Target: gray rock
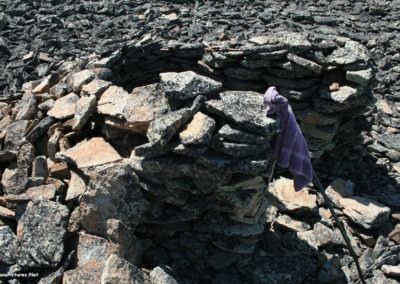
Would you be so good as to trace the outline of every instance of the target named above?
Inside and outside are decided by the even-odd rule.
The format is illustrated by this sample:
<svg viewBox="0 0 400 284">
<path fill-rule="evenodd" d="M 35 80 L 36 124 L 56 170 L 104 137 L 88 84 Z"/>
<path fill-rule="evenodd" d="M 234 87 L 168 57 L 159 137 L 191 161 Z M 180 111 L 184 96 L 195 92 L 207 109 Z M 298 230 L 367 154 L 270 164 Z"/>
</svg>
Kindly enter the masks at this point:
<svg viewBox="0 0 400 284">
<path fill-rule="evenodd" d="M 365 46 L 361 44 L 354 41 L 347 41 L 344 47 L 340 48 L 334 50 L 331 55 L 327 59 L 327 63 L 337 65 L 347 65 L 358 62 L 364 63 L 368 61 L 369 59 L 368 55 L 368 51 Z"/>
<path fill-rule="evenodd" d="M 300 191 L 295 191 L 294 187 L 293 180 L 282 177 L 270 184 L 269 189 L 267 193 L 272 199 L 277 201 L 277 205 L 280 211 L 294 213 L 314 211 L 317 207 L 316 200 L 316 195 L 310 194 L 309 190 L 306 188 Z"/>
<path fill-rule="evenodd" d="M 323 126 L 310 124 L 300 122 L 299 125 L 301 128 L 304 135 L 308 138 L 310 137 L 318 139 L 321 141 L 332 141 L 336 134 L 339 127 L 339 122 L 336 123 L 331 125 L 321 125 Z"/>
<path fill-rule="evenodd" d="M 65 95 L 66 95 L 68 91 L 68 87 L 66 83 L 62 82 L 58 82 L 58 83 L 51 87 L 50 89 L 50 93 L 54 95 L 56 98 L 60 98 Z"/>
<path fill-rule="evenodd" d="M 397 264 L 396 266 L 390 265 L 383 265 L 381 268 L 381 269 L 385 275 L 393 277 L 400 277 L 400 268 Z"/>
<path fill-rule="evenodd" d="M 262 102 L 262 94 L 254 92 L 232 91 L 227 91 L 220 94 L 221 100 L 210 100 L 206 102 L 206 107 L 208 111 L 222 116 L 236 123 L 244 129 L 251 132 L 265 136 L 271 136 L 277 129 L 278 125 L 276 120 L 266 117 L 264 108 Z"/>
<path fill-rule="evenodd" d="M 288 59 L 293 62 L 309 70 L 318 75 L 319 75 L 322 73 L 323 69 L 324 68 L 320 65 L 310 60 L 303 58 L 292 53 L 289 53 L 287 56 Z"/>
<path fill-rule="evenodd" d="M 379 270 L 374 270 L 376 271 L 372 271 L 374 277 L 366 279 L 365 282 L 368 284 L 397 284 L 398 282 L 398 281 L 386 277 L 383 272 Z"/>
<path fill-rule="evenodd" d="M 168 111 L 169 107 L 166 100 L 165 95 L 164 89 L 162 85 L 157 83 L 158 84 L 152 84 L 141 87 L 137 87 L 132 90 L 127 99 L 126 105 L 124 108 L 122 116 L 126 122 L 126 126 L 133 130 L 137 128 L 140 133 L 142 128 L 146 129 L 149 125 L 156 117 L 164 114 Z"/>
<path fill-rule="evenodd" d="M 100 237 L 87 234 L 80 232 L 79 235 L 79 239 L 76 251 L 76 258 L 77 256 L 76 265 L 78 266 L 82 266 L 89 262 L 93 260 L 100 262 L 105 262 L 110 254 L 110 246 L 109 242 L 105 239 Z"/>
<path fill-rule="evenodd" d="M 55 101 L 54 99 L 49 99 L 43 102 L 38 105 L 38 109 L 44 112 L 46 112 L 50 110 L 54 105 Z"/>
<path fill-rule="evenodd" d="M 232 58 L 227 56 L 222 53 L 218 52 L 214 52 L 208 53 L 208 52 L 204 54 L 201 61 L 205 63 L 205 64 L 214 68 L 221 68 L 229 65 L 235 62 L 236 61 L 235 58 Z"/>
<path fill-rule="evenodd" d="M 18 264 L 23 267 L 32 269 L 49 268 L 55 268 L 60 262 L 64 252 L 64 239 L 66 232 L 66 228 L 69 212 L 66 206 L 52 201 L 44 200 L 39 201 L 33 201 L 29 202 L 18 223 L 17 232 L 18 239 L 20 240 L 21 250 L 20 256 L 18 260 Z"/>
<path fill-rule="evenodd" d="M 326 189 L 325 191 L 327 195 L 333 203 L 336 206 L 340 206 L 340 199 L 343 198 L 348 198 L 352 196 L 353 196 L 354 188 L 354 184 L 350 181 L 345 181 L 341 179 L 335 179 Z"/>
<path fill-rule="evenodd" d="M 335 102 L 340 104 L 344 104 L 348 101 L 350 101 L 352 97 L 356 97 L 362 95 L 362 94 L 364 90 L 362 88 L 358 88 L 350 86 L 341 86 L 339 90 L 335 91 L 330 91 L 329 89 L 325 88 L 321 88 L 319 91 L 320 97 L 324 99 L 329 99 Z"/>
<path fill-rule="evenodd" d="M 172 159 L 167 157 L 160 157 L 152 159 L 144 159 L 133 156 L 131 156 L 130 163 L 132 167 L 138 174 L 155 175 L 166 178 L 180 178 L 186 176 L 201 180 L 212 180 L 215 186 L 225 183 L 230 178 L 230 174 L 219 169 L 210 169 L 201 165 L 196 163 L 193 159 L 188 157 L 176 156 Z"/>
<path fill-rule="evenodd" d="M 251 53 L 250 58 L 255 59 L 261 59 L 268 60 L 268 61 L 280 59 L 284 57 L 288 54 L 288 51 L 286 50 L 279 50 L 275 51 L 267 52 Z"/>
<path fill-rule="evenodd" d="M 318 221 L 315 225 L 314 223 L 313 232 L 316 237 L 316 241 L 319 249 L 330 245 L 336 245 L 345 246 L 345 243 L 342 237 L 342 236 L 338 230 L 333 231 L 331 229 L 319 222 Z"/>
<path fill-rule="evenodd" d="M 74 116 L 73 121 L 72 129 L 74 130 L 78 130 L 82 129 L 87 122 L 89 118 L 95 110 L 97 102 L 96 96 L 95 95 L 91 95 L 87 97 L 81 97 L 76 103 L 76 107 Z"/>
<path fill-rule="evenodd" d="M 313 86 L 318 83 L 319 83 L 320 79 L 319 78 L 303 79 L 298 79 L 292 80 L 294 79 L 287 79 L 281 78 L 274 76 L 264 74 L 260 77 L 266 81 L 267 81 L 269 85 L 273 86 L 284 87 L 299 90 L 309 88 Z"/>
<path fill-rule="evenodd" d="M 242 129 L 235 125 L 231 124 L 225 124 L 220 128 L 218 132 L 217 137 L 233 142 L 241 143 L 256 144 L 267 144 L 269 140 L 267 137 L 262 136 L 253 134 L 242 130 Z"/>
<path fill-rule="evenodd" d="M 172 149 L 172 153 L 173 152 L 177 154 L 185 155 L 193 157 L 198 157 L 204 153 L 208 150 L 208 147 L 206 146 L 193 146 L 181 144 L 179 144 Z"/>
<path fill-rule="evenodd" d="M 82 93 L 87 96 L 92 96 L 92 95 L 98 98 L 103 94 L 106 89 L 112 85 L 112 83 L 111 82 L 95 78 L 91 82 L 87 84 L 82 86 L 81 93 Z"/>
<path fill-rule="evenodd" d="M 53 124 L 55 124 L 56 120 L 54 117 L 50 116 L 49 116 L 42 119 L 26 136 L 26 140 L 30 142 L 30 143 L 34 143 L 46 133 Z"/>
<path fill-rule="evenodd" d="M 104 263 L 98 262 L 94 260 L 82 266 L 81 266 L 71 270 L 65 271 L 63 275 L 63 284 L 88 283 L 101 283 L 101 280 L 104 267 Z"/>
<path fill-rule="evenodd" d="M 370 229 L 382 226 L 384 224 L 388 221 L 390 214 L 390 208 L 383 205 L 373 200 L 367 198 L 355 196 L 351 198 L 344 198 L 340 199 L 340 205 L 344 208 L 343 212 L 354 222 L 358 224 L 367 229 Z"/>
<path fill-rule="evenodd" d="M 262 58 L 255 58 L 245 57 L 244 59 L 240 61 L 240 65 L 244 67 L 245 68 L 255 69 L 259 68 L 263 68 L 271 66 L 271 61 L 270 59 Z M 233 69 L 237 69 L 237 67 L 233 67 L 225 69 L 225 74 L 229 76 L 235 78 L 242 79 L 244 78 L 241 74 L 237 74 Z M 246 77 L 251 78 L 248 80 L 252 80 L 254 78 L 259 78 L 260 72 L 261 71 L 257 71 L 259 72 L 253 73 L 252 79 L 251 76 L 252 73 L 248 72 L 247 73 Z M 244 70 L 249 71 L 248 69 L 244 69 Z"/>
<path fill-rule="evenodd" d="M 334 124 L 338 122 L 340 118 L 340 115 L 336 114 L 328 114 L 320 113 L 316 111 L 311 108 L 305 108 L 307 109 L 303 109 L 294 111 L 295 116 L 297 120 L 302 122 L 306 124 L 321 125 L 329 125 Z"/>
<path fill-rule="evenodd" d="M 7 26 L 9 21 L 7 16 L 2 12 L 0 14 L 0 31 L 1 31 Z"/>
<path fill-rule="evenodd" d="M 24 137 L 28 129 L 29 123 L 27 120 L 21 120 L 11 123 L 6 129 L 6 134 L 4 140 L 4 150 L 18 150 L 20 146 L 24 143 L 25 139 Z"/>
<path fill-rule="evenodd" d="M 368 70 L 351 71 L 347 71 L 346 74 L 346 79 L 349 81 L 353 82 L 362 86 L 363 87 L 367 87 L 369 84 L 372 77 L 372 70 L 370 69 L 366 69 Z"/>
<path fill-rule="evenodd" d="M 27 185 L 28 181 L 28 169 L 26 168 L 19 169 L 17 168 L 6 168 L 3 173 L 2 176 L 1 182 L 3 189 L 4 193 L 9 194 L 19 194 L 25 192 L 26 190 Z"/>
<path fill-rule="evenodd" d="M 272 61 L 272 65 L 277 68 L 268 69 L 273 71 L 269 73 L 285 79 L 303 78 L 310 77 L 315 77 L 316 75 L 314 72 L 309 69 L 303 67 L 287 59 L 283 60 Z"/>
<path fill-rule="evenodd" d="M 288 231 L 300 232 L 304 232 L 310 229 L 311 229 L 310 225 L 304 222 L 292 219 L 290 216 L 286 215 L 280 215 L 273 221 L 273 225 L 275 230 Z"/>
<path fill-rule="evenodd" d="M 2 37 L 0 37 L 0 52 L 3 53 L 10 54 L 10 50 L 9 50 L 7 41 Z"/>
<path fill-rule="evenodd" d="M 17 152 L 16 151 L 8 150 L 2 150 L 4 151 L 0 151 L 0 162 L 11 162 L 15 160 L 16 160 L 17 154 Z"/>
<path fill-rule="evenodd" d="M 173 146 L 171 145 L 161 145 L 160 143 L 156 142 L 149 142 L 136 147 L 135 146 L 134 152 L 133 150 L 135 156 L 137 156 L 147 158 L 152 158 L 165 154 L 170 151 Z"/>
<path fill-rule="evenodd" d="M 177 284 L 179 283 L 170 267 L 164 265 L 160 265 L 156 267 L 150 272 L 150 279 L 151 283 L 158 284 Z"/>
<path fill-rule="evenodd" d="M 57 187 L 53 184 L 45 184 L 47 185 L 43 185 L 33 186 L 29 185 L 29 188 L 23 193 L 17 195 L 13 194 L 8 194 L 5 198 L 8 202 L 17 203 L 27 202 L 32 200 L 33 201 L 46 199 L 49 200 L 54 200 L 56 195 Z"/>
<path fill-rule="evenodd" d="M 225 169 L 224 170 L 225 173 L 237 173 L 252 174 L 256 175 L 258 174 L 267 175 L 271 169 L 273 159 L 271 153 L 265 153 L 259 156 L 256 156 L 244 158 L 235 158 L 220 154 L 216 153 L 207 152 L 198 158 L 197 162 L 206 167 L 215 170 Z"/>
<path fill-rule="evenodd" d="M 0 263 L 2 263 L 8 265 L 12 265 L 16 263 L 19 254 L 19 250 L 17 238 L 9 226 L 1 226 L 0 229 L 0 249 L 2 253 L 0 255 Z"/>
<path fill-rule="evenodd" d="M 213 138 L 211 144 L 210 143 L 210 148 L 218 152 L 220 152 L 229 155 L 233 157 L 238 158 L 246 157 L 260 154 L 266 151 L 269 146 L 267 143 L 263 144 L 247 144 L 241 143 L 225 142 L 222 140 L 218 138 Z"/>
<path fill-rule="evenodd" d="M 186 145 L 197 145 L 199 144 L 208 145 L 211 139 L 212 134 L 215 128 L 216 124 L 215 120 L 204 114 L 198 111 L 193 117 L 192 121 L 188 124 L 184 130 L 179 133 L 180 140 L 182 144 Z"/>
<path fill-rule="evenodd" d="M 380 135 L 379 135 L 377 139 L 387 147 L 395 150 L 400 151 L 400 134 L 388 133 L 387 132 Z"/>
<path fill-rule="evenodd" d="M 124 109 L 127 104 L 129 95 L 123 88 L 117 86 L 111 85 L 113 86 L 108 87 L 101 96 L 99 100 L 98 99 L 97 109 L 100 114 L 107 115 L 121 119 L 124 119 Z"/>
<path fill-rule="evenodd" d="M 166 145 L 179 130 L 190 120 L 201 105 L 204 100 L 204 97 L 198 96 L 193 103 L 192 108 L 183 108 L 179 110 L 168 113 L 157 117 L 151 122 L 147 132 L 147 136 L 150 142 L 154 143 L 158 143 L 162 146 Z"/>
<path fill-rule="evenodd" d="M 130 283 L 141 284 L 147 283 L 148 276 L 144 272 L 134 265 L 130 263 L 126 260 L 120 257 L 115 254 L 110 255 L 105 263 L 101 278 L 101 283 L 103 284 L 126 283 Z"/>
<path fill-rule="evenodd" d="M 345 98 L 348 94 L 347 93 L 345 94 L 341 94 L 344 95 L 336 98 L 339 99 L 345 99 L 345 103 L 339 103 L 333 100 L 320 98 L 319 96 L 313 96 L 312 99 L 313 105 L 315 110 L 322 113 L 335 113 L 350 109 L 353 107 L 361 106 L 369 104 L 368 103 L 368 98 L 369 97 L 360 95 L 361 96 L 352 96 Z"/>
<path fill-rule="evenodd" d="M 25 168 L 29 169 L 31 166 L 35 158 L 35 150 L 34 146 L 30 143 L 28 142 L 24 142 L 21 146 L 18 152 L 17 161 L 17 167 L 20 169 Z"/>
<path fill-rule="evenodd" d="M 48 176 L 48 172 L 47 159 L 45 155 L 40 155 L 42 156 L 37 156 L 34 160 L 32 166 L 32 177 L 42 177 L 47 178 Z"/>
<path fill-rule="evenodd" d="M 126 160 L 119 162 L 106 164 L 93 167 L 87 169 L 87 174 L 92 177 L 85 193 L 83 194 L 79 209 L 80 215 L 78 221 L 87 232 L 95 235 L 107 237 L 107 219 L 117 219 L 129 226 L 135 228 L 139 221 L 148 204 L 140 192 L 140 186 L 136 176 L 130 168 Z"/>
<path fill-rule="evenodd" d="M 72 89 L 75 92 L 79 93 L 83 85 L 87 84 L 95 78 L 95 74 L 93 71 L 89 70 L 83 70 L 71 75 L 68 79 L 67 81 L 69 85 Z"/>
<path fill-rule="evenodd" d="M 262 77 L 259 76 L 262 74 L 262 71 L 240 67 L 234 66 L 236 67 L 228 67 L 224 69 L 224 73 L 229 77 L 230 77 L 241 80 L 258 80 Z"/>
<path fill-rule="evenodd" d="M 300 90 L 293 89 L 282 87 L 279 89 L 279 93 L 285 97 L 289 99 L 296 100 L 304 100 L 317 93 L 319 88 L 318 84 L 309 88 L 304 89 Z"/>
<path fill-rule="evenodd" d="M 160 74 L 161 83 L 164 85 L 165 89 L 166 96 L 170 98 L 174 98 L 183 100 L 187 99 L 192 98 L 198 95 L 207 95 L 218 91 L 222 88 L 222 83 L 206 77 L 199 75 L 192 71 L 185 71 L 187 72 L 176 73 L 172 72 Z"/>
<path fill-rule="evenodd" d="M 259 235 L 263 233 L 264 229 L 264 222 L 263 218 L 260 218 L 259 222 L 253 225 L 245 224 L 237 222 L 232 220 L 226 216 L 220 213 L 214 212 L 210 212 L 204 215 L 204 222 L 207 227 L 213 232 L 227 236 L 236 236 L 247 237 Z M 196 223 L 194 226 L 196 227 Z"/>
<path fill-rule="evenodd" d="M 32 94 L 28 94 L 28 95 L 23 96 L 22 100 L 19 101 L 17 108 L 18 112 L 15 118 L 15 121 L 22 120 L 29 120 L 35 113 L 37 105 L 36 97 Z"/>
<path fill-rule="evenodd" d="M 54 105 L 47 113 L 47 115 L 55 118 L 60 120 L 69 118 L 74 117 L 76 104 L 79 99 L 79 96 L 74 93 L 71 93 L 58 99 L 56 101 Z"/>
</svg>

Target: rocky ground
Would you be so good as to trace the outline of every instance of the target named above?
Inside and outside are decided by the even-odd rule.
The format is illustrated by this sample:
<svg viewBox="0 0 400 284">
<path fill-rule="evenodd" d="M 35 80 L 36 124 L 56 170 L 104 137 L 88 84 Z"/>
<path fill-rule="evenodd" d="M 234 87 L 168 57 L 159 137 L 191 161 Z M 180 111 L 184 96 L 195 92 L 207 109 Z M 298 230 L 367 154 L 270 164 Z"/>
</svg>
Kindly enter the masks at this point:
<svg viewBox="0 0 400 284">
<path fill-rule="evenodd" d="M 400 276 L 400 209 L 399 58 L 400 1 L 325 1 L 311 2 L 227 1 L 215 3 L 203 1 L 0 1 L 0 157 L 1 181 L 0 212 L 0 274 L 15 274 L 11 277 L 0 277 L 0 282 L 25 283 L 76 283 L 85 280 L 104 283 L 287 283 L 354 283 L 359 280 L 354 264 L 322 198 L 313 186 L 296 193 L 284 170 L 276 169 L 274 183 L 268 184 L 272 160 L 267 145 L 277 129 L 275 121 L 265 117 L 259 98 L 267 85 L 277 85 L 290 100 L 310 145 L 314 164 L 350 237 L 368 283 L 398 283 Z"/>
</svg>

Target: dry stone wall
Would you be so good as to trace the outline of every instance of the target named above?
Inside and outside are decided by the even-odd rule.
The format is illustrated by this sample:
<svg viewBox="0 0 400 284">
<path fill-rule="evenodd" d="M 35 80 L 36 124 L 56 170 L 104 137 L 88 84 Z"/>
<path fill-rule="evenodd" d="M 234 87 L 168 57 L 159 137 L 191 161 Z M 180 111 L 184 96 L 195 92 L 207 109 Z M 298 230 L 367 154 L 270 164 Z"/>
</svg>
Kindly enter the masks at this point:
<svg viewBox="0 0 400 284">
<path fill-rule="evenodd" d="M 64 283 L 71 283 L 85 277 L 113 278 L 109 274 L 121 257 L 129 261 L 124 265 L 135 277 L 150 277 L 131 267 L 131 263 L 153 267 L 165 263 L 184 276 L 188 263 L 196 263 L 195 273 L 201 278 L 204 271 L 219 271 L 250 260 L 265 231 L 266 211 L 276 199 L 266 194 L 273 161 L 270 144 L 279 127 L 279 121 L 266 116 L 262 91 L 273 84 L 291 101 L 315 159 L 335 143 L 336 132 L 344 116 L 358 116 L 369 101 L 367 88 L 373 72 L 364 46 L 348 39 L 312 40 L 301 34 L 256 37 L 240 44 L 234 43 L 205 46 L 167 43 L 148 38 L 132 42 L 107 57 L 96 57 L 74 62 L 60 62 L 57 71 L 42 79 L 24 84 L 24 94 L 19 101 L 2 104 L 2 121 L 4 125 L 1 156 L 5 170 L 2 176 L 3 201 L 6 207 L 29 205 L 17 225 L 22 224 L 32 210 L 40 210 L 51 199 L 53 206 L 70 207 L 68 227 L 64 218 L 57 228 L 61 241 L 67 231 L 77 236 L 76 254 L 70 260 L 76 268 L 64 273 Z M 9 270 L 23 272 L 33 268 L 45 272 L 61 263 L 64 245 L 57 242 L 57 252 L 52 246 L 40 247 L 48 254 L 55 255 L 52 263 L 38 257 L 28 265 L 22 254 L 34 255 L 39 246 L 15 243 L 13 235 L 4 232 L 16 249 L 5 261 Z M 382 216 L 371 221 L 381 223 L 389 217 L 386 210 Z M 35 234 L 38 229 L 27 226 L 28 234 Z M 84 251 L 95 254 L 93 258 L 87 258 Z M 9 219 L 18 218 L 10 210 Z M 23 238 L 22 231 L 17 231 L 17 237 Z M 58 277 L 53 273 L 47 277 Z"/>
</svg>

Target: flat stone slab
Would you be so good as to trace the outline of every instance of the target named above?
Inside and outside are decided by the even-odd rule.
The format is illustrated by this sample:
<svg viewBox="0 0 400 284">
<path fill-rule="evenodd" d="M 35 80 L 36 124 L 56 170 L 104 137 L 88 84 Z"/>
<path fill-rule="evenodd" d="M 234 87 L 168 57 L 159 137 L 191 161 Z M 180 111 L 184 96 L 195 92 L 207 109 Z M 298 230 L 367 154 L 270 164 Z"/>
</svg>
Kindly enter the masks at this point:
<svg viewBox="0 0 400 284">
<path fill-rule="evenodd" d="M 211 112 L 224 117 L 234 122 L 246 130 L 265 136 L 270 136 L 277 130 L 278 126 L 277 121 L 266 116 L 262 100 L 263 96 L 259 93 L 248 91 L 227 91 L 220 94 L 221 100 L 210 100 L 206 102 L 206 108 Z"/>
<path fill-rule="evenodd" d="M 269 146 L 267 143 L 263 144 L 249 144 L 241 143 L 225 142 L 218 138 L 215 138 L 211 140 L 210 148 L 218 152 L 220 152 L 231 156 L 237 158 L 246 157 L 260 154 L 266 151 Z"/>
<path fill-rule="evenodd" d="M 389 222 L 389 218 L 391 209 L 378 202 L 364 197 L 355 196 L 351 198 L 344 198 L 340 199 L 340 205 L 344 208 L 343 211 L 345 215 L 349 217 L 352 221 L 361 226 L 367 229 L 371 229 L 379 227 Z"/>
<path fill-rule="evenodd" d="M 185 100 L 186 99 L 192 98 L 198 95 L 206 95 L 220 90 L 222 86 L 222 83 L 201 75 L 199 75 L 192 71 L 188 71 L 184 72 L 178 73 L 173 72 L 163 73 L 160 74 L 161 83 L 164 85 L 166 94 L 167 97 Z"/>
<path fill-rule="evenodd" d="M 312 61 L 301 57 L 291 53 L 290 52 L 287 56 L 288 59 L 293 62 L 309 70 L 318 75 L 322 73 L 323 69 L 324 68 L 320 65 Z"/>
<path fill-rule="evenodd" d="M 67 201 L 69 201 L 79 196 L 84 193 L 86 186 L 86 185 L 84 181 L 79 175 L 72 171 L 71 172 L 71 176 L 68 187 L 67 192 L 65 199 Z"/>
<path fill-rule="evenodd" d="M 126 121 L 129 127 L 135 127 L 144 126 L 147 128 L 150 122 L 154 120 L 156 116 L 162 115 L 168 111 L 169 107 L 166 99 L 163 85 L 159 84 L 152 84 L 141 87 L 137 87 L 132 90 L 127 99 L 127 103 L 124 109 L 123 113 L 123 117 Z"/>
<path fill-rule="evenodd" d="M 353 97 L 357 96 L 361 94 L 363 90 L 349 86 L 342 86 L 336 91 L 329 91 L 329 89 L 325 88 L 321 88 L 319 92 L 321 98 L 325 99 L 329 99 L 337 103 L 341 103 L 342 104 L 349 100 L 352 96 Z"/>
<path fill-rule="evenodd" d="M 111 82 L 99 79 L 96 78 L 89 83 L 87 84 L 82 86 L 81 92 L 86 95 L 88 96 L 93 95 L 99 98 L 102 94 L 108 87 L 112 85 L 112 83 Z"/>
<path fill-rule="evenodd" d="M 79 99 L 79 96 L 74 93 L 71 93 L 61 98 L 57 100 L 56 100 L 54 105 L 47 113 L 47 115 L 51 116 L 57 119 L 66 119 L 74 116 L 76 104 Z"/>
<path fill-rule="evenodd" d="M 95 74 L 93 71 L 89 70 L 84 70 L 74 74 L 69 78 L 68 82 L 69 84 L 75 92 L 79 92 L 81 90 L 82 86 L 88 83 L 94 79 L 95 78 Z"/>
<path fill-rule="evenodd" d="M 64 152 L 57 153 L 57 156 L 68 161 L 72 161 L 76 164 L 78 168 L 84 168 L 92 166 L 96 166 L 110 163 L 122 160 L 122 158 L 114 148 L 109 144 L 101 137 L 94 137 L 89 140 L 81 142 Z"/>
<path fill-rule="evenodd" d="M 242 129 L 235 125 L 231 124 L 226 124 L 221 127 L 218 132 L 217 137 L 222 138 L 225 142 L 225 140 L 233 142 L 242 143 L 257 144 L 261 144 L 268 143 L 269 139 L 266 137 L 259 135 L 252 134 L 242 130 Z"/>
<path fill-rule="evenodd" d="M 274 182 L 270 187 L 268 191 L 268 194 L 277 201 L 280 206 L 279 209 L 283 211 L 289 212 L 296 213 L 315 210 L 317 207 L 316 201 L 317 199 L 316 195 L 311 195 L 307 189 L 308 188 L 295 192 L 293 180 L 282 177 Z"/>
<path fill-rule="evenodd" d="M 104 267 L 104 263 L 103 263 L 94 260 L 82 266 L 76 268 L 72 270 L 65 271 L 63 274 L 63 284 L 89 283 L 101 283 L 101 278 Z"/>
<path fill-rule="evenodd" d="M 123 88 L 116 86 L 112 85 L 106 89 L 99 99 L 97 104 L 97 108 L 98 112 L 104 115 L 108 115 L 122 119 L 124 118 L 123 113 L 128 100 L 128 93 Z"/>
</svg>

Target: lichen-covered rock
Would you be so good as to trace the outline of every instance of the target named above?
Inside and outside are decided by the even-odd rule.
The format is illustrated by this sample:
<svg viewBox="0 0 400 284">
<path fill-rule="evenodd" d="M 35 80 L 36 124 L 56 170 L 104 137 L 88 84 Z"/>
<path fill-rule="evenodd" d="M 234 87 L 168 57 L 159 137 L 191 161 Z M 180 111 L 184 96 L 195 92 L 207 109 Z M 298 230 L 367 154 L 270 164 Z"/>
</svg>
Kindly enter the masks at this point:
<svg viewBox="0 0 400 284">
<path fill-rule="evenodd" d="M 165 95 L 164 89 L 162 85 L 157 83 L 158 84 L 152 84 L 141 87 L 137 87 L 133 89 L 128 98 L 127 103 L 124 109 L 123 116 L 128 126 L 133 128 L 143 126 L 147 128 L 151 122 L 158 116 L 162 115 L 168 111 L 169 107 L 166 100 Z"/>
<path fill-rule="evenodd" d="M 204 114 L 199 112 L 194 115 L 192 120 L 186 127 L 179 135 L 182 144 L 187 145 L 196 145 L 201 144 L 206 145 L 210 142 L 212 134 L 214 130 L 216 125 L 215 120 Z"/>
<path fill-rule="evenodd" d="M 93 71 L 89 70 L 83 70 L 81 71 L 80 71 L 71 75 L 68 79 L 68 83 L 71 88 L 72 88 L 74 92 L 78 92 L 81 90 L 82 86 L 88 83 L 94 79 L 95 78 L 95 74 Z"/>
<path fill-rule="evenodd" d="M 116 86 L 112 85 L 105 90 L 98 101 L 97 105 L 97 109 L 100 114 L 107 115 L 123 119 L 124 109 L 127 104 L 128 100 L 128 94 L 123 88 Z"/>
<path fill-rule="evenodd" d="M 87 84 L 82 86 L 81 92 L 86 95 L 89 96 L 93 95 L 97 98 L 99 98 L 102 94 L 112 83 L 110 82 L 95 78 L 91 82 Z"/>
<path fill-rule="evenodd" d="M 101 283 L 101 278 L 105 264 L 94 260 L 89 262 L 84 265 L 71 270 L 65 271 L 63 274 L 63 279 L 62 284 L 89 283 Z"/>
<path fill-rule="evenodd" d="M 221 100 L 211 100 L 206 102 L 207 109 L 211 112 L 222 116 L 236 123 L 244 129 L 254 133 L 254 132 L 264 136 L 272 135 L 277 129 L 278 125 L 276 121 L 270 118 L 266 117 L 264 107 L 262 101 L 262 94 L 254 92 L 232 91 L 227 91 L 220 94 Z"/>
<path fill-rule="evenodd" d="M 242 143 L 224 142 L 217 138 L 213 138 L 209 147 L 218 152 L 220 152 L 229 155 L 233 157 L 238 158 L 246 157 L 260 154 L 264 152 L 268 149 L 269 145 L 267 143 L 263 144 L 248 144 Z"/>
<path fill-rule="evenodd" d="M 95 235 L 107 237 L 107 221 L 110 219 L 117 219 L 134 229 L 139 223 L 148 203 L 143 197 L 140 191 L 140 186 L 138 182 L 137 177 L 129 166 L 127 160 L 94 166 L 89 169 L 85 169 L 86 173 L 91 178 L 87 189 L 82 198 L 79 208 L 80 215 L 77 220 L 87 232 Z"/>
<path fill-rule="evenodd" d="M 25 192 L 28 182 L 28 169 L 26 168 L 18 169 L 20 168 L 6 168 L 3 174 L 2 175 L 1 182 L 3 189 L 6 194 L 19 194 Z"/>
<path fill-rule="evenodd" d="M 296 55 L 292 53 L 289 53 L 287 56 L 288 59 L 293 62 L 309 70 L 318 75 L 322 73 L 323 69 L 324 68 L 320 65 L 314 62 Z"/>
<path fill-rule="evenodd" d="M 150 142 L 154 143 L 158 143 L 162 146 L 166 145 L 179 130 L 189 121 L 198 110 L 204 101 L 205 98 L 201 96 L 197 96 L 190 108 L 183 108 L 176 111 L 169 112 L 166 114 L 157 117 L 151 122 L 146 134 Z"/>
<path fill-rule="evenodd" d="M 156 267 L 150 272 L 150 279 L 151 283 L 158 284 L 177 284 L 179 283 L 170 267 L 164 265 L 160 265 Z"/>
<path fill-rule="evenodd" d="M 17 236 L 20 243 L 20 254 L 18 260 L 18 264 L 23 267 L 32 269 L 53 268 L 57 267 L 61 260 L 64 252 L 64 239 L 66 232 L 66 227 L 69 215 L 69 211 L 67 207 L 57 202 L 46 200 L 34 201 L 29 202 L 24 212 L 19 220 L 17 230 Z"/>
<path fill-rule="evenodd" d="M 187 99 L 192 98 L 198 95 L 206 95 L 220 90 L 222 86 L 222 83 L 201 75 L 199 75 L 192 71 L 185 71 L 187 72 L 176 73 L 172 72 L 166 73 L 161 73 L 160 76 L 161 82 L 165 88 L 166 96 L 170 98 L 174 98 L 183 100 Z"/>
<path fill-rule="evenodd" d="M 244 131 L 239 127 L 235 125 L 231 124 L 226 124 L 220 128 L 218 132 L 217 137 L 233 142 L 241 143 L 258 144 L 267 144 L 269 140 L 268 138 L 260 135 L 257 135 Z"/>
<path fill-rule="evenodd" d="M 107 259 L 110 253 L 110 245 L 107 239 L 83 233 L 79 233 L 79 239 L 77 247 L 76 254 L 77 259 L 76 264 L 78 266 L 82 266 L 94 260 L 100 262 L 104 263 Z"/>
<path fill-rule="evenodd" d="M 19 101 L 17 109 L 18 109 L 18 112 L 15 118 L 15 121 L 22 120 L 29 120 L 35 113 L 37 105 L 37 101 L 35 96 L 31 94 L 29 94 L 25 96 Z"/>
<path fill-rule="evenodd" d="M 17 262 L 17 259 L 19 254 L 19 250 L 17 238 L 9 226 L 1 226 L 0 229 L 0 249 L 2 253 L 0 255 L 0 263 L 11 266 Z"/>
<path fill-rule="evenodd" d="M 148 283 L 148 276 L 144 272 L 134 265 L 130 263 L 126 260 L 120 257 L 115 254 L 110 255 L 105 263 L 103 272 L 101 278 L 101 283 L 104 284 L 124 283 L 128 283 L 143 284 Z"/>
</svg>

